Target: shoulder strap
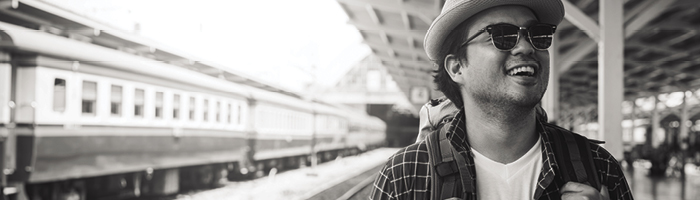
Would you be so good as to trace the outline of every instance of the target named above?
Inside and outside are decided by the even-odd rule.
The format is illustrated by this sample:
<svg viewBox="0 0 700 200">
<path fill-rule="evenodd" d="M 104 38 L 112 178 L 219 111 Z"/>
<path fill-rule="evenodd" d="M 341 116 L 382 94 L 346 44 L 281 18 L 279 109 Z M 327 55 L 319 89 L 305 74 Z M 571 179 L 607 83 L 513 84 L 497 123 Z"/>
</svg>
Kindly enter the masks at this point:
<svg viewBox="0 0 700 200">
<path fill-rule="evenodd" d="M 587 183 L 596 189 L 600 189 L 600 182 L 598 179 L 597 171 L 591 154 L 590 145 L 590 141 L 585 137 L 575 133 L 556 127 L 552 127 L 548 130 L 550 133 L 551 145 L 553 149 L 554 155 L 559 167 L 559 172 L 564 182 L 572 181 L 582 183 Z"/>
<path fill-rule="evenodd" d="M 444 126 L 428 135 L 426 139 L 426 144 L 429 155 L 429 160 L 432 172 L 431 175 L 431 199 L 449 199 L 455 197 L 459 197 L 466 198 L 468 193 L 474 193 L 472 184 L 465 160 L 462 156 L 459 156 L 457 152 L 452 146 L 447 136 L 447 132 L 448 127 Z"/>
</svg>

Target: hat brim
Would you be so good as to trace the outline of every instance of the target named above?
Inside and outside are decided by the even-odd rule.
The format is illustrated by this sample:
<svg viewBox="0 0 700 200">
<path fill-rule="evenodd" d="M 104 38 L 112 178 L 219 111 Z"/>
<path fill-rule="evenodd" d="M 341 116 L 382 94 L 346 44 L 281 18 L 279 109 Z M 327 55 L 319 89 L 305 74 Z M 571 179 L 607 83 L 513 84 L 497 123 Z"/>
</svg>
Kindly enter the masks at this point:
<svg viewBox="0 0 700 200">
<path fill-rule="evenodd" d="M 522 5 L 532 10 L 540 22 L 557 25 L 564 19 L 564 8 L 562 2 L 558 0 L 466 0 L 458 3 L 449 7 L 445 7 L 441 13 L 433 22 L 428 30 L 424 39 L 424 47 L 428 56 L 432 60 L 436 60 L 441 47 L 448 34 L 457 26 L 465 20 L 482 11 L 493 7 L 507 5 Z"/>
</svg>

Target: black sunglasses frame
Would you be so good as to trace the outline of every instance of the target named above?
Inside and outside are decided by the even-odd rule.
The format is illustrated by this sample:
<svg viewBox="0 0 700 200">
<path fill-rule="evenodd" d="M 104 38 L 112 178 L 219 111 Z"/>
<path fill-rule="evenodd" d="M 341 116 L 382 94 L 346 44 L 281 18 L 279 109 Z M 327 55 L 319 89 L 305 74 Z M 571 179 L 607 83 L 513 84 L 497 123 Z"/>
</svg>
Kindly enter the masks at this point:
<svg viewBox="0 0 700 200">
<path fill-rule="evenodd" d="M 536 47 L 532 41 L 531 28 L 539 26 L 548 26 L 552 27 L 552 35 L 549 35 L 550 40 L 551 39 L 556 30 L 557 26 L 549 24 L 541 23 L 535 24 L 528 27 L 521 27 L 511 24 L 503 23 L 499 23 L 501 24 L 496 24 L 487 26 L 481 29 L 474 35 L 468 38 L 465 42 L 460 45 L 460 49 L 466 45 L 480 35 L 485 32 L 489 32 L 489 37 L 491 37 L 491 42 L 494 47 L 502 51 L 509 51 L 515 48 L 515 47 L 519 41 L 520 37 L 520 33 L 524 31 L 531 45 L 534 49 L 543 51 L 548 49 L 551 45 L 551 40 L 549 44 L 546 48 L 540 48 Z M 498 26 L 504 26 L 519 27 L 516 40 L 513 46 L 509 48 L 505 49 L 499 48 L 496 44 L 493 38 L 492 32 L 494 27 Z"/>
</svg>

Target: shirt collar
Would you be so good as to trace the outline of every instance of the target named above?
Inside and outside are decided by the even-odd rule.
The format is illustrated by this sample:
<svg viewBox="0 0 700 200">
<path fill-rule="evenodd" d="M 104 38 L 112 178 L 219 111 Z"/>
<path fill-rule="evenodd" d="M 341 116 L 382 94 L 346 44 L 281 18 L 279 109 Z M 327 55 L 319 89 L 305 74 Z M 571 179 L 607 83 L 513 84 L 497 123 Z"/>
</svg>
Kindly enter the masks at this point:
<svg viewBox="0 0 700 200">
<path fill-rule="evenodd" d="M 540 136 L 542 147 L 542 158 L 543 163 L 538 180 L 534 199 L 538 199 L 544 191 L 553 181 L 556 174 L 556 170 L 558 168 L 550 142 L 549 135 L 544 125 L 545 121 L 541 117 L 537 117 L 537 122 L 536 131 Z M 459 151 L 466 151 L 470 158 L 467 160 L 473 161 L 473 157 L 464 124 L 465 118 L 465 114 L 463 109 L 460 109 L 455 115 L 451 122 L 446 124 L 447 126 L 448 136 L 455 147 L 460 147 Z M 475 170 L 474 168 L 470 168 L 468 169 Z M 474 170 L 471 174 L 475 174 Z"/>
</svg>

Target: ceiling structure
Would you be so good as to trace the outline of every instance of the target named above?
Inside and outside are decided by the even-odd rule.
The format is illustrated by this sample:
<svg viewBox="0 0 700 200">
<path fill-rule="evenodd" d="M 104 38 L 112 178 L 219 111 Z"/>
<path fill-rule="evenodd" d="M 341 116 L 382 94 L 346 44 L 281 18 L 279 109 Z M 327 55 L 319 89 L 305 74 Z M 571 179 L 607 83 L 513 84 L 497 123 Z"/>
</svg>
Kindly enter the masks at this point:
<svg viewBox="0 0 700 200">
<path fill-rule="evenodd" d="M 618 77 L 624 80 L 624 99 L 629 100 L 659 94 L 700 88 L 700 4 L 695 0 L 624 0 L 624 77 Z M 445 0 L 336 0 L 349 16 L 349 23 L 357 28 L 368 45 L 400 86 L 401 90 L 409 96 L 412 87 L 423 87 L 434 88 L 430 74 L 433 68 L 423 48 L 423 38 L 432 21 L 437 17 Z M 566 12 L 565 20 L 559 25 L 555 39 L 554 55 L 559 55 L 551 73 L 559 73 L 559 103 L 561 111 L 579 108 L 586 108 L 596 104 L 598 100 L 598 41 L 600 41 L 599 12 L 599 0 L 564 0 Z"/>
</svg>

